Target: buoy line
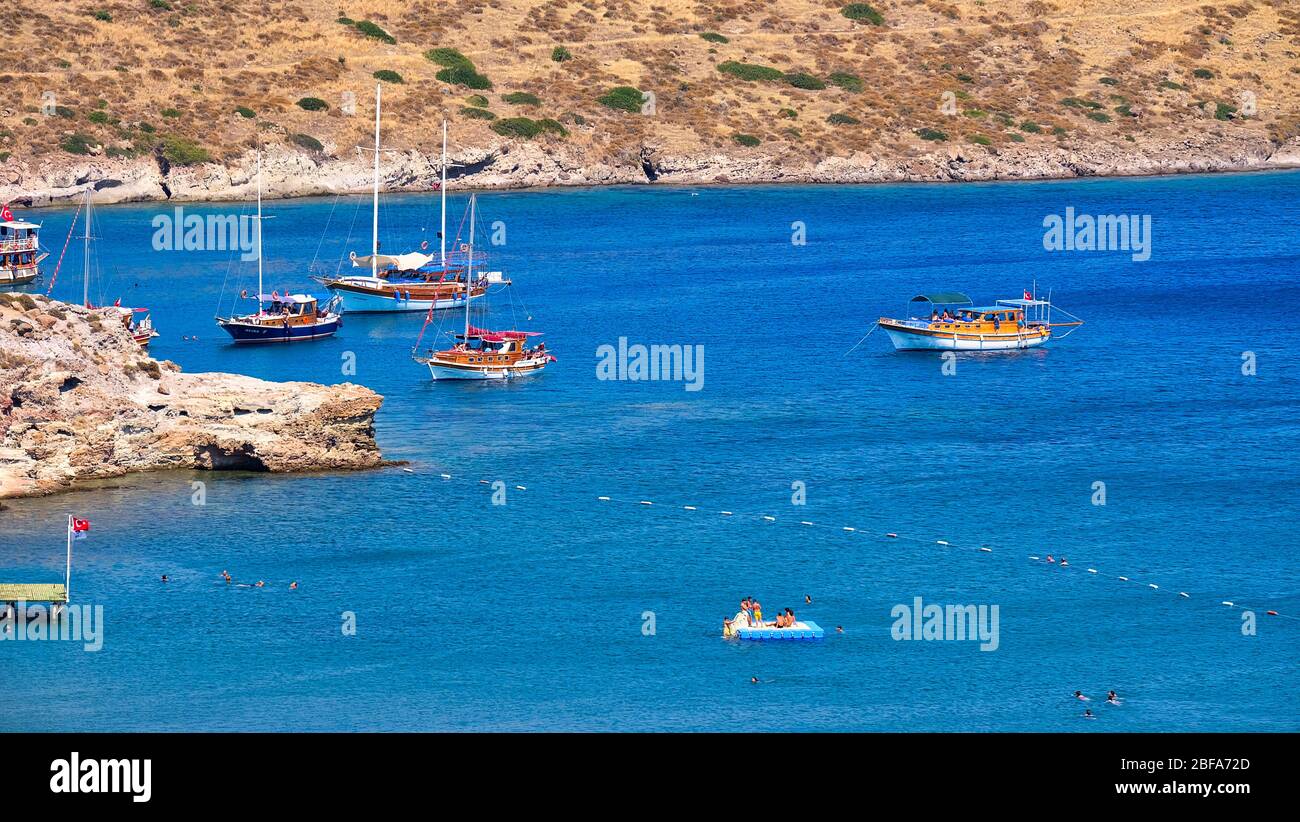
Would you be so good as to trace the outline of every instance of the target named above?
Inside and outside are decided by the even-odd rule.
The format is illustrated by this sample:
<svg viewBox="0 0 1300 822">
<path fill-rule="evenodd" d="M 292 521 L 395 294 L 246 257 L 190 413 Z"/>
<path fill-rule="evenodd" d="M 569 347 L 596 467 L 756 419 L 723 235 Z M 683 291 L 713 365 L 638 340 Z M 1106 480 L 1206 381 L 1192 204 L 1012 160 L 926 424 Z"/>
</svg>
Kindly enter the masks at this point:
<svg viewBox="0 0 1300 822">
<path fill-rule="evenodd" d="M 622 505 L 632 509 L 656 509 L 682 512 L 701 523 L 723 521 L 752 522 L 766 527 L 792 525 L 805 534 L 819 532 L 822 537 L 858 537 L 903 541 L 945 550 L 960 550 L 974 553 L 1009 556 L 1011 551 L 986 544 L 968 545 L 946 539 L 933 539 L 913 536 L 899 532 L 865 528 L 861 526 L 817 522 L 790 517 L 779 517 L 769 512 L 750 512 L 704 507 L 699 505 L 666 503 L 648 499 L 619 498 L 609 495 L 599 495 L 594 498 L 598 504 Z M 1073 572 L 1142 586 L 1153 592 L 1201 603 L 1209 601 L 1206 597 L 1195 597 L 1188 591 L 1163 587 L 1155 582 L 1134 580 L 1129 576 L 1104 573 L 1096 567 L 1072 564 L 1063 556 L 1048 563 L 1046 557 L 1054 554 L 1027 554 L 1027 559 L 1035 564 L 1053 567 L 1060 571 Z M 1259 607 L 1224 598 L 1217 601 L 1220 606 L 1243 611 L 1261 611 L 1266 615 L 1294 621 L 1300 618 L 1294 615 L 1281 613 L 1275 609 Z M 492 480 L 479 479 L 477 485 L 492 486 Z M 452 480 L 452 474 L 442 473 L 439 477 L 444 481 Z M 525 492 L 527 486 L 513 485 L 514 489 Z"/>
</svg>

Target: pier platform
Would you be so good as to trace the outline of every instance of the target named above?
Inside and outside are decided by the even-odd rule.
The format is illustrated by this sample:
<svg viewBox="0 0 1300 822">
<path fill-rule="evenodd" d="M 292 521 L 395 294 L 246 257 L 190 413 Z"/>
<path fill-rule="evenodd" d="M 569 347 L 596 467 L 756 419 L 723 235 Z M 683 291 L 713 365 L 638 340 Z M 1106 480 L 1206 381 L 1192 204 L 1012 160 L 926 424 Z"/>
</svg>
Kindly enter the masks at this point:
<svg viewBox="0 0 1300 822">
<path fill-rule="evenodd" d="M 6 605 L 11 602 L 43 603 L 64 603 L 68 601 L 65 584 L 24 583 L 0 583 L 0 604 Z"/>
<path fill-rule="evenodd" d="M 819 640 L 824 638 L 825 631 L 813 621 L 796 621 L 793 626 L 788 628 L 758 627 L 753 628 L 742 625 L 736 625 L 733 629 L 737 638 L 743 640 L 770 640 L 774 641 L 791 640 Z"/>
</svg>

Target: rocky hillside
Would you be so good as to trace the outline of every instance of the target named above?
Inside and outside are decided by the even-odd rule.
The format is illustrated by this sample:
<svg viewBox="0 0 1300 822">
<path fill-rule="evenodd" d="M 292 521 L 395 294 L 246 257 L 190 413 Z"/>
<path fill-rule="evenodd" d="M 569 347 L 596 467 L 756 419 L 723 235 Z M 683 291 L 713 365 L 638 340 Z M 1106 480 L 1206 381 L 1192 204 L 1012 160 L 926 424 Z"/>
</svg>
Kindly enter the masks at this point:
<svg viewBox="0 0 1300 822">
<path fill-rule="evenodd" d="M 141 351 L 111 311 L 90 309 L 26 295 L 0 293 L 0 498 L 46 494 L 66 489 L 76 480 L 118 476 L 128 472 L 163 469 L 238 469 L 282 472 L 375 467 L 383 462 L 373 437 L 373 417 L 383 398 L 366 388 L 353 385 L 325 386 L 308 383 L 273 383 L 228 373 L 184 374 L 175 363 L 154 361 Z"/>
<path fill-rule="evenodd" d="M 65 199 L 94 184 L 103 200 L 244 197 L 253 145 L 264 144 L 271 154 L 268 190 L 285 195 L 366 188 L 376 82 L 385 95 L 386 189 L 427 189 L 435 178 L 442 117 L 451 121 L 452 148 L 463 184 L 483 187 L 665 181 L 982 179 L 1274 167 L 1300 164 L 1300 5 L 1293 0 L 1245 0 L 1223 4 L 1154 0 L 889 0 L 846 4 L 837 0 L 666 0 L 645 5 L 622 0 L 470 0 L 455 5 L 422 0 L 72 0 L 25 6 L 6 31 L 15 59 L 0 76 L 6 92 L 0 136 L 0 198 L 33 204 Z"/>
</svg>

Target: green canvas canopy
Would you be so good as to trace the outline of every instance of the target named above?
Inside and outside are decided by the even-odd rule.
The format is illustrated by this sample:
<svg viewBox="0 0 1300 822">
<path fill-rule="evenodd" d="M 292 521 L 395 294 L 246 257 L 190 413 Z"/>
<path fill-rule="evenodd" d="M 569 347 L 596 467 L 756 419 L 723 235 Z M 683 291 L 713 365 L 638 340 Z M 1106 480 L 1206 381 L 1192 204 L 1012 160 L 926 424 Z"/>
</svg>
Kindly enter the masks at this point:
<svg viewBox="0 0 1300 822">
<path fill-rule="evenodd" d="M 931 294 L 924 294 L 913 297 L 909 302 L 927 302 L 938 305 L 970 305 L 973 301 L 966 295 L 959 292 L 939 292 Z"/>
</svg>

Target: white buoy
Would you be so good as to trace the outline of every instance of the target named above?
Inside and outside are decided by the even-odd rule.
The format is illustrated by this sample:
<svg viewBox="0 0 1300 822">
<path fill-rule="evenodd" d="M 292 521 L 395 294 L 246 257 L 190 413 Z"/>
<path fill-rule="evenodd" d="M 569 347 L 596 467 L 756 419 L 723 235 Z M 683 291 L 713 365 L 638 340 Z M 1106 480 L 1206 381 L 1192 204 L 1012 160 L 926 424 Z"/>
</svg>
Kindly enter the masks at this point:
<svg viewBox="0 0 1300 822">
<path fill-rule="evenodd" d="M 1030 555 L 1028 559 L 1035 560 L 1035 561 L 1040 559 L 1040 557 L 1035 555 Z"/>
<path fill-rule="evenodd" d="M 937 540 L 935 543 L 940 545 L 947 546 L 949 545 L 949 542 L 944 540 Z"/>
<path fill-rule="evenodd" d="M 445 480 L 449 480 L 452 478 L 451 474 L 443 473 L 439 476 Z"/>
<path fill-rule="evenodd" d="M 1234 603 L 1230 601 L 1222 601 L 1222 605 L 1231 607 L 1235 607 Z"/>
<path fill-rule="evenodd" d="M 606 496 L 598 496 L 597 499 L 601 501 L 610 501 L 610 497 Z"/>
<path fill-rule="evenodd" d="M 684 506 L 684 510 L 688 510 L 693 511 L 698 510 L 696 506 Z"/>
<path fill-rule="evenodd" d="M 1122 581 L 1129 581 L 1128 577 L 1123 576 L 1119 576 L 1118 579 Z"/>
<path fill-rule="evenodd" d="M 649 506 L 653 505 L 653 502 L 645 500 L 641 500 L 640 503 L 642 505 Z"/>
<path fill-rule="evenodd" d="M 488 485 L 490 484 L 488 480 L 479 480 L 479 484 Z"/>
<path fill-rule="evenodd" d="M 1188 593 L 1186 592 L 1179 592 L 1179 596 L 1182 597 L 1186 598 L 1190 598 Z"/>
<path fill-rule="evenodd" d="M 771 516 L 764 515 L 762 518 L 767 521 L 772 521 L 772 522 L 776 521 L 776 518 Z"/>
<path fill-rule="evenodd" d="M 807 526 L 811 526 L 815 523 L 808 521 L 801 521 L 801 524 Z"/>
<path fill-rule="evenodd" d="M 981 547 L 979 550 L 982 552 L 986 552 L 991 553 L 993 549 L 986 547 Z"/>
<path fill-rule="evenodd" d="M 516 485 L 515 488 L 516 490 L 520 490 L 522 491 L 527 490 L 525 486 L 520 485 Z"/>
<path fill-rule="evenodd" d="M 725 511 L 720 511 L 720 514 L 724 516 L 730 516 L 734 513 L 733 512 L 723 510 Z"/>
<path fill-rule="evenodd" d="M 414 471 L 412 469 L 408 468 L 403 468 L 402 470 L 407 473 L 412 473 L 413 475 Z"/>
<path fill-rule="evenodd" d="M 1097 570 L 1092 568 L 1088 568 L 1087 571 L 1092 574 L 1097 574 L 1098 572 Z"/>
<path fill-rule="evenodd" d="M 847 532 L 852 532 L 856 531 L 856 528 L 846 526 L 842 529 Z"/>
<path fill-rule="evenodd" d="M 1154 590 L 1159 588 L 1159 586 L 1155 584 L 1148 584 L 1149 587 Z"/>
</svg>

